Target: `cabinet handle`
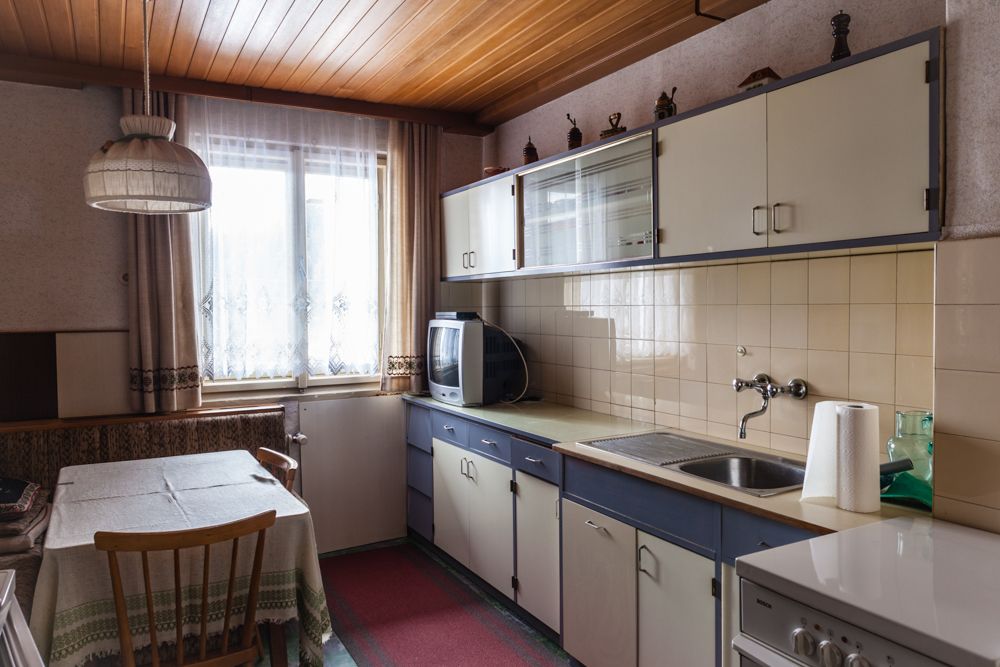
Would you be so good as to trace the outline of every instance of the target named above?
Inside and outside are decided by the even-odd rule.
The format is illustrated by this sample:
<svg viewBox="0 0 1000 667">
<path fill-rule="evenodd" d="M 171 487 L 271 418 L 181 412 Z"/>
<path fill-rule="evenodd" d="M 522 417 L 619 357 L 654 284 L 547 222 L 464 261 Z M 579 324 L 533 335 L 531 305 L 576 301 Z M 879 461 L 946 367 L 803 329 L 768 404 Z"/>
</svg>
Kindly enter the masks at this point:
<svg viewBox="0 0 1000 667">
<path fill-rule="evenodd" d="M 527 462 L 535 464 L 543 464 L 543 461 L 540 459 L 529 457 L 525 456 L 527 457 L 524 457 Z"/>
<path fill-rule="evenodd" d="M 463 268 L 467 269 L 470 268 L 469 263 L 469 253 L 467 252 L 463 252 L 462 255 L 462 260 Z"/>
<path fill-rule="evenodd" d="M 444 430 L 454 433 L 455 429 L 454 427 L 450 425 L 444 424 L 443 426 Z"/>
<path fill-rule="evenodd" d="M 469 254 L 469 268 L 473 268 L 476 266 L 475 261 L 475 251 L 470 251 Z"/>
<path fill-rule="evenodd" d="M 460 462 L 460 472 L 463 476 L 467 477 L 468 476 L 465 470 L 465 469 L 464 465 L 468 462 L 466 458 L 463 457 Z"/>
<path fill-rule="evenodd" d="M 467 476 L 469 480 L 476 481 L 476 477 L 473 473 L 476 469 L 473 461 L 470 459 L 467 463 L 466 470 L 467 468 Z"/>
<path fill-rule="evenodd" d="M 596 530 L 600 531 L 604 531 L 605 529 L 592 521 L 593 520 L 587 520 L 584 524 Z"/>
<path fill-rule="evenodd" d="M 773 233 L 778 234 L 782 233 L 782 230 L 779 229 L 777 225 L 778 208 L 786 205 L 781 203 L 776 203 L 772 206 L 771 219 L 771 229 Z"/>
<path fill-rule="evenodd" d="M 485 445 L 496 447 L 498 442 L 494 441 L 485 439 L 481 439 L 481 443 Z"/>
<path fill-rule="evenodd" d="M 762 539 L 757 542 L 757 546 L 763 548 L 770 549 L 771 545 L 764 540 Z"/>
<path fill-rule="evenodd" d="M 646 574 L 651 577 L 653 577 L 653 574 L 647 570 L 643 568 L 642 563 L 642 558 L 643 550 L 649 551 L 652 555 L 651 551 L 647 545 L 640 545 L 638 552 L 637 560 L 638 562 L 637 567 L 638 571 Z"/>
<path fill-rule="evenodd" d="M 766 233 L 757 231 L 756 222 L 756 214 L 758 210 L 765 209 L 768 207 L 759 205 L 753 207 L 751 216 L 752 222 L 752 233 L 758 236 Z"/>
</svg>

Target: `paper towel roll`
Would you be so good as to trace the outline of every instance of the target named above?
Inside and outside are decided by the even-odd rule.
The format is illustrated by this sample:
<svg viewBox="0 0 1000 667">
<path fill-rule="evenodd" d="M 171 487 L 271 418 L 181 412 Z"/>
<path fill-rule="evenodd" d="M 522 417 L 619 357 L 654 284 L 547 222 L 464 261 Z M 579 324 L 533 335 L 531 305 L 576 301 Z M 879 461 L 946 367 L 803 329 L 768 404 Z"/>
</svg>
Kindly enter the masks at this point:
<svg viewBox="0 0 1000 667">
<path fill-rule="evenodd" d="M 836 406 L 837 438 L 837 506 L 843 509 L 856 512 L 873 512 L 878 510 L 880 505 L 879 470 L 879 408 L 874 405 L 851 403 Z"/>
<path fill-rule="evenodd" d="M 809 443 L 805 475 L 801 499 L 806 500 L 813 498 L 835 498 L 837 494 L 837 406 L 850 404 L 844 401 L 820 401 L 815 406 Z"/>
</svg>

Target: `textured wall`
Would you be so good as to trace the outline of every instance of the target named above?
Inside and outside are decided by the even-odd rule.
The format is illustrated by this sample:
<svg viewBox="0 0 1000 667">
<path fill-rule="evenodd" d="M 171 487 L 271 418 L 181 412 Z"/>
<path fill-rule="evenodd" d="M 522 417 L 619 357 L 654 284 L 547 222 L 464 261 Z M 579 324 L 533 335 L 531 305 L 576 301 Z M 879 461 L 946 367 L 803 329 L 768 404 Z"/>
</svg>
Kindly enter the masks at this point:
<svg viewBox="0 0 1000 667">
<path fill-rule="evenodd" d="M 481 137 L 444 133 L 442 142 L 441 169 L 440 183 L 442 192 L 473 182 L 482 178 L 482 149 L 483 141 Z"/>
<path fill-rule="evenodd" d="M 485 144 L 485 163 L 512 166 L 522 164 L 521 151 L 529 133 L 543 158 L 566 149 L 565 138 L 569 125 L 565 118 L 567 111 L 575 116 L 587 142 L 596 140 L 610 113 L 621 111 L 623 125 L 634 127 L 651 122 L 655 99 L 663 89 L 678 86 L 677 102 L 682 112 L 737 93 L 737 84 L 752 71 L 768 65 L 784 77 L 828 62 L 833 42 L 828 19 L 842 9 L 853 16 L 849 41 L 852 51 L 857 52 L 945 23 L 945 0 L 771 0 L 765 4 L 503 124 Z M 965 0 L 979 5 L 989 0 Z"/>
<path fill-rule="evenodd" d="M 59 331 L 127 328 L 127 290 L 119 278 L 126 270 L 126 230 L 124 216 L 87 207 L 84 202 L 82 174 L 90 157 L 104 141 L 121 135 L 116 123 L 120 114 L 120 93 L 116 88 L 90 87 L 78 90 L 0 82 L 0 215 L 0 331 Z"/>
</svg>

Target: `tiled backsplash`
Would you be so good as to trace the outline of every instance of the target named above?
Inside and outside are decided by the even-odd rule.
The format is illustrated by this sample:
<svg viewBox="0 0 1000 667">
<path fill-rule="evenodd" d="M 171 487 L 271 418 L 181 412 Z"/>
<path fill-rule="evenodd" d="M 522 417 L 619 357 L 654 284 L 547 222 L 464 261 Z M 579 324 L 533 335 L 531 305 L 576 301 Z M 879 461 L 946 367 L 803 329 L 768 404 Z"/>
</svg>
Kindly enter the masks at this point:
<svg viewBox="0 0 1000 667">
<path fill-rule="evenodd" d="M 767 372 L 780 384 L 799 376 L 808 382 L 811 396 L 802 402 L 783 397 L 772 400 L 767 414 L 748 422 L 749 443 L 805 454 L 813 406 L 820 399 L 849 399 L 879 404 L 883 440 L 891 434 L 895 409 L 933 407 L 933 250 L 792 259 L 496 281 L 480 285 L 443 284 L 443 304 L 476 309 L 526 344 L 533 394 L 586 409 L 733 439 L 740 415 L 760 407 L 757 392 L 733 392 L 732 379 Z M 737 353 L 738 345 L 747 349 L 744 357 Z"/>
</svg>

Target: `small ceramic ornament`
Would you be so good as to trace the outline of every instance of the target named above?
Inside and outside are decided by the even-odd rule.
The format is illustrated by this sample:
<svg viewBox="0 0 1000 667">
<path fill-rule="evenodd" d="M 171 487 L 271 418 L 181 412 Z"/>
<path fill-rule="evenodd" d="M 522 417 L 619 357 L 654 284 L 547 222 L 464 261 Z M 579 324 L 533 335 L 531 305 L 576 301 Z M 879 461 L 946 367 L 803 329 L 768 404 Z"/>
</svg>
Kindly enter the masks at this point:
<svg viewBox="0 0 1000 667">
<path fill-rule="evenodd" d="M 662 120 L 671 117 L 677 114 L 677 107 L 674 98 L 677 88 L 678 87 L 674 86 L 669 96 L 664 90 L 656 101 L 654 111 L 654 120 Z"/>
<path fill-rule="evenodd" d="M 568 149 L 570 150 L 581 147 L 583 138 L 582 132 L 577 126 L 576 120 L 567 113 L 567 119 L 573 124 L 567 135 L 567 141 Z"/>
<path fill-rule="evenodd" d="M 851 52 L 847 42 L 847 37 L 850 31 L 849 26 L 851 19 L 850 15 L 845 13 L 841 10 L 839 13 L 831 18 L 831 25 L 833 28 L 834 46 L 831 55 L 831 61 L 834 61 L 851 56 Z"/>
<path fill-rule="evenodd" d="M 527 144 L 523 147 L 523 163 L 526 165 L 538 161 L 539 158 L 537 150 L 535 146 L 532 142 L 529 135 Z"/>
<path fill-rule="evenodd" d="M 621 119 L 621 112 L 617 112 L 609 115 L 608 119 L 610 124 L 610 128 L 602 130 L 600 134 L 600 138 L 603 139 L 617 135 L 626 132 L 627 128 L 623 126 L 619 126 Z"/>
<path fill-rule="evenodd" d="M 737 87 L 742 91 L 746 91 L 772 83 L 782 78 L 770 67 L 766 67 L 753 72 L 744 79 Z"/>
</svg>

